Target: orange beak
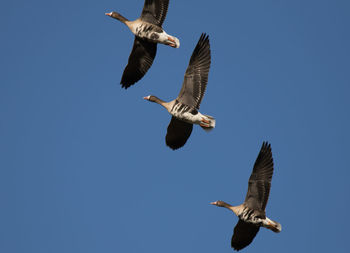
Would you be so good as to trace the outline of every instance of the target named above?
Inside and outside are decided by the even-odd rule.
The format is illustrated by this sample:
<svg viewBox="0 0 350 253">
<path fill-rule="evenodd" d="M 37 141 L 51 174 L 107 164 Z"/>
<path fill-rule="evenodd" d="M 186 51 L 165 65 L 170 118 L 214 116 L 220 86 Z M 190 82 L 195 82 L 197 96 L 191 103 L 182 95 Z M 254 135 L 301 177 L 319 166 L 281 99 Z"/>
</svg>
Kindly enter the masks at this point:
<svg viewBox="0 0 350 253">
<path fill-rule="evenodd" d="M 110 16 L 113 14 L 111 13 L 105 13 L 105 15 Z"/>
</svg>

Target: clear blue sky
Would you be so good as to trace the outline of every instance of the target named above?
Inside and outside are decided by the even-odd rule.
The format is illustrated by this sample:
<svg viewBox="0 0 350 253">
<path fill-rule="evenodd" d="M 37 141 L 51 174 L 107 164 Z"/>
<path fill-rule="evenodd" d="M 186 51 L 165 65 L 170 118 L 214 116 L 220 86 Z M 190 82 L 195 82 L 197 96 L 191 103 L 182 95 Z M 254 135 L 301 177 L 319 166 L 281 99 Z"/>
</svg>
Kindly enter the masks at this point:
<svg viewBox="0 0 350 253">
<path fill-rule="evenodd" d="M 181 46 L 178 50 L 160 44 L 153 67 L 142 80 L 126 91 L 120 87 L 119 83 L 132 46 L 133 36 L 125 26 L 103 14 L 108 11 L 118 11 L 131 20 L 139 17 L 144 0 L 60 1 L 3 1 L 0 10 L 1 47 L 0 68 L 0 253 L 35 253 L 196 252 L 231 252 L 230 240 L 237 218 L 226 210 L 211 206 L 209 202 L 221 199 L 233 204 L 239 204 L 244 200 L 249 176 L 262 142 L 267 139 L 272 145 L 275 167 L 267 215 L 282 223 L 283 231 L 278 235 L 263 228 L 245 252 L 349 252 L 348 238 L 350 198 L 349 170 L 350 112 L 350 2 L 346 0 L 298 0 L 170 1 L 169 11 L 163 27 L 170 34 L 180 38 Z M 154 94 L 167 101 L 175 98 L 179 92 L 190 56 L 202 31 L 210 34 L 212 62 L 206 94 L 200 112 L 217 117 L 217 128 L 208 134 L 196 126 L 186 146 L 176 152 L 166 148 L 164 139 L 170 116 L 162 107 L 143 100 L 143 96 Z"/>
</svg>

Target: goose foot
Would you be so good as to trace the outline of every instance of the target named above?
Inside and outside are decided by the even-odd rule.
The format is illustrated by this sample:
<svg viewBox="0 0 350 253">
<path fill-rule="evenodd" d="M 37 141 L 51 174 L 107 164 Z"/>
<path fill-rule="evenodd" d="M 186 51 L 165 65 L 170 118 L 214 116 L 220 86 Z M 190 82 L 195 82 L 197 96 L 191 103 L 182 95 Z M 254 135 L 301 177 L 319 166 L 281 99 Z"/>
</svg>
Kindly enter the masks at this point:
<svg viewBox="0 0 350 253">
<path fill-rule="evenodd" d="M 273 224 L 269 222 L 268 222 L 266 226 L 267 228 L 272 230 L 272 229 L 276 228 L 274 226 L 274 224 Z"/>
<path fill-rule="evenodd" d="M 176 42 L 174 39 L 168 36 L 168 40 L 174 43 Z"/>
<path fill-rule="evenodd" d="M 170 46 L 174 48 L 176 48 L 176 44 L 172 43 L 167 43 L 166 45 Z"/>
<path fill-rule="evenodd" d="M 207 123 L 205 124 L 210 124 L 210 121 L 206 120 L 207 119 L 202 118 L 202 122 Z"/>
</svg>

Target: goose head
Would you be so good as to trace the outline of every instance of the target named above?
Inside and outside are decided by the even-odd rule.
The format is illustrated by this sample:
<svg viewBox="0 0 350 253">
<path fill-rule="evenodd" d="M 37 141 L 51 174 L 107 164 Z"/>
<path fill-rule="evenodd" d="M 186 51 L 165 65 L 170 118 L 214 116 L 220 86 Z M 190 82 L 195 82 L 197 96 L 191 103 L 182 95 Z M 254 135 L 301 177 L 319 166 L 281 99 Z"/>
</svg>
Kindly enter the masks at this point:
<svg viewBox="0 0 350 253">
<path fill-rule="evenodd" d="M 159 101 L 159 98 L 155 97 L 157 96 L 150 95 L 145 97 L 144 98 L 144 99 L 150 101 L 151 102 L 155 102 Z"/>
</svg>

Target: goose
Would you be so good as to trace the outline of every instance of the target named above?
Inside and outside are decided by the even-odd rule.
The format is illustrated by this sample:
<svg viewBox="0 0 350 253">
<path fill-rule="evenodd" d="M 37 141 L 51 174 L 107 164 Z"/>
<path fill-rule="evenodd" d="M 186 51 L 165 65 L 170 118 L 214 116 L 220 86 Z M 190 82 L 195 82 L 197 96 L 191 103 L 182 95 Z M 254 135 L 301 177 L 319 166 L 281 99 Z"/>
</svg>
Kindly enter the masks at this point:
<svg viewBox="0 0 350 253">
<path fill-rule="evenodd" d="M 212 130 L 215 126 L 216 120 L 211 116 L 202 114 L 198 111 L 205 92 L 211 60 L 209 37 L 203 32 L 193 52 L 185 74 L 183 84 L 180 92 L 177 98 L 169 102 L 164 101 L 155 96 L 151 95 L 143 98 L 149 101 L 157 103 L 163 106 L 172 116 L 170 123 L 167 129 L 166 140 L 166 145 L 174 150 L 184 146 L 187 140 L 190 136 L 193 128 L 193 124 L 197 124 L 207 131 Z"/>
<path fill-rule="evenodd" d="M 143 9 L 140 18 L 133 21 L 131 21 L 114 11 L 104 14 L 118 20 L 128 26 L 128 27 L 135 36 L 132 50 L 128 60 L 128 63 L 124 70 L 121 81 L 122 87 L 126 89 L 137 82 L 144 76 L 151 66 L 156 55 L 157 47 L 157 43 L 168 45 L 174 48 L 178 48 L 180 45 L 179 39 L 166 33 L 163 29 L 162 25 L 165 19 L 167 12 L 169 0 L 145 0 Z"/>
<path fill-rule="evenodd" d="M 238 251 L 249 245 L 257 234 L 261 226 L 271 230 L 277 233 L 281 232 L 281 224 L 266 217 L 265 210 L 269 195 L 269 194 L 273 172 L 273 161 L 271 149 L 271 145 L 267 142 L 263 142 L 260 152 L 255 162 L 248 184 L 248 191 L 244 203 L 238 206 L 233 206 L 220 200 L 219 201 L 211 202 L 210 204 L 229 209 L 237 215 L 239 219 L 234 229 L 234 232 L 231 241 L 231 247 Z"/>
</svg>

